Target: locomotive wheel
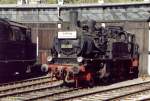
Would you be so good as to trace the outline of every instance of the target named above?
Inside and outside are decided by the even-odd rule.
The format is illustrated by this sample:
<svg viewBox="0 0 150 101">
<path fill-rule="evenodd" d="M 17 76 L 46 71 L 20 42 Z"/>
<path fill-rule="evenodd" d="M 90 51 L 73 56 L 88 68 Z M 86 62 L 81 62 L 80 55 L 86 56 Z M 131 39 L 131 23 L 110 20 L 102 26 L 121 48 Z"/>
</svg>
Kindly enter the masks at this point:
<svg viewBox="0 0 150 101">
<path fill-rule="evenodd" d="M 123 60 L 118 60 L 114 62 L 114 64 L 113 69 L 114 67 L 113 74 L 113 82 L 118 82 L 126 80 L 128 77 L 128 67 L 129 69 L 128 61 L 125 60 L 121 61 Z"/>
<path fill-rule="evenodd" d="M 55 72 L 55 75 L 56 79 L 60 80 L 61 78 L 61 74 L 59 72 Z"/>
<path fill-rule="evenodd" d="M 67 73 L 64 69 L 62 72 L 62 79 L 65 84 L 66 82 L 65 83 L 65 78 L 67 74 Z"/>
<path fill-rule="evenodd" d="M 88 85 L 88 87 L 94 87 L 95 83 L 93 79 L 89 80 L 91 81 L 87 81 Z"/>
<path fill-rule="evenodd" d="M 139 72 L 138 67 L 135 67 L 134 72 L 134 78 L 138 78 L 138 74 Z"/>
<path fill-rule="evenodd" d="M 133 67 L 135 68 L 130 69 L 130 73 L 128 74 L 130 74 L 129 79 L 139 78 L 138 77 L 139 70 L 138 72 L 138 67 Z"/>
<path fill-rule="evenodd" d="M 91 73 L 87 73 L 86 76 L 86 83 L 88 84 L 85 84 L 89 87 L 93 87 L 95 85 L 94 78 L 93 78 Z"/>
<path fill-rule="evenodd" d="M 138 77 L 138 72 L 139 74 L 138 65 L 138 60 L 134 60 L 133 62 L 132 60 L 132 66 L 130 66 L 129 70 L 130 68 L 129 75 L 130 73 L 129 79 L 139 78 Z"/>
<path fill-rule="evenodd" d="M 107 85 L 111 84 L 112 82 L 112 76 L 110 72 L 108 75 L 108 76 L 105 77 L 101 79 L 102 84 Z M 115 80 L 115 79 L 114 78 L 114 80 Z"/>
<path fill-rule="evenodd" d="M 121 81 L 125 80 L 125 69 L 126 65 L 124 65 L 124 64 L 121 60 L 120 65 L 119 64 L 118 62 L 118 67 L 119 65 L 118 69 L 120 67 L 120 72 L 119 70 L 120 74 L 119 77 L 119 81 Z"/>
<path fill-rule="evenodd" d="M 15 66 L 17 67 L 17 71 L 14 71 L 13 74 L 14 76 L 18 76 L 22 78 L 25 78 L 27 75 L 26 70 L 27 72 L 27 66 L 25 65 L 17 65 L 19 66 Z M 21 67 L 21 68 L 20 69 L 20 67 Z"/>
<path fill-rule="evenodd" d="M 116 61 L 113 61 L 111 67 L 112 65 L 111 71 L 110 69 L 111 73 L 110 71 L 111 74 L 110 75 L 111 83 L 115 83 L 118 82 L 119 74 L 119 73 Z"/>
<path fill-rule="evenodd" d="M 69 73 L 69 75 L 67 71 L 61 71 L 63 72 L 61 76 L 63 76 L 61 78 L 63 81 L 63 85 L 62 83 L 63 86 L 74 87 L 78 87 L 78 80 L 74 78 L 74 75 Z"/>
<path fill-rule="evenodd" d="M 105 77 L 101 78 L 103 79 L 101 80 L 104 85 L 107 85 L 113 82 L 110 80 L 112 79 L 111 74 L 111 70 L 112 64 L 113 63 L 109 62 L 107 63 L 106 64 L 106 70 Z"/>
</svg>

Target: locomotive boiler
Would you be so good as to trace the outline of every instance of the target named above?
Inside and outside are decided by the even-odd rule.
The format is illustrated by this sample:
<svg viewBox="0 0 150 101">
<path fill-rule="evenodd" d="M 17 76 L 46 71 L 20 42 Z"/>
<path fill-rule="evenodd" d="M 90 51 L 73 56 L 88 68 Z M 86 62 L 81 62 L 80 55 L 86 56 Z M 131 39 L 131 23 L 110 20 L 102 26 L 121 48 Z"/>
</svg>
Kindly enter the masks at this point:
<svg viewBox="0 0 150 101">
<path fill-rule="evenodd" d="M 77 18 L 77 12 L 71 12 L 71 19 L 72 24 L 70 26 L 70 30 L 64 31 L 58 31 L 57 35 L 54 37 L 53 44 L 51 50 L 51 55 L 47 57 L 48 65 L 43 65 L 46 66 L 44 67 L 49 69 L 49 71 L 52 75 L 52 77 L 56 77 L 57 79 L 65 81 L 64 82 L 64 84 L 69 84 L 73 83 L 77 86 L 81 84 L 92 86 L 95 84 L 106 83 L 111 83 L 129 79 L 137 78 L 138 76 L 139 54 L 138 49 L 139 47 L 136 41 L 135 35 L 128 32 L 123 29 L 123 27 L 119 26 L 108 26 L 104 27 L 100 26 L 100 27 L 96 26 L 96 21 L 92 20 L 88 20 L 83 23 L 78 21 L 72 18 Z"/>
</svg>

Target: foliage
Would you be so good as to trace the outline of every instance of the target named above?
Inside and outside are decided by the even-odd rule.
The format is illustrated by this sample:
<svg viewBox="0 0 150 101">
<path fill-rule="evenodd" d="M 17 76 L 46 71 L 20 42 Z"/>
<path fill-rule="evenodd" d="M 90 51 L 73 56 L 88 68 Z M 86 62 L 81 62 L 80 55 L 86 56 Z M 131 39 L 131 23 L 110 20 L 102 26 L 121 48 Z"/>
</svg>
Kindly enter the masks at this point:
<svg viewBox="0 0 150 101">
<path fill-rule="evenodd" d="M 145 0 L 103 0 L 106 2 L 115 3 L 119 2 L 117 3 L 121 3 L 122 1 L 122 3 L 133 2 L 140 2 Z"/>
<path fill-rule="evenodd" d="M 96 3 L 100 0 L 64 0 L 64 3 Z M 109 3 L 117 3 L 118 2 L 120 3 L 123 2 L 121 3 L 126 2 L 140 2 L 144 0 L 104 0 L 104 2 Z M 57 2 L 57 0 L 53 0 L 53 1 Z M 48 0 L 51 1 L 52 1 L 52 0 Z"/>
<path fill-rule="evenodd" d="M 72 3 L 70 4 L 79 3 L 96 3 L 100 0 L 64 0 L 64 3 Z M 109 3 L 107 2 L 111 3 L 124 2 L 139 2 L 144 0 L 104 0 L 104 2 Z M 15 4 L 17 1 L 18 0 L 0 0 L 0 4 Z M 48 2 L 46 3 L 52 4 L 56 4 L 57 2 L 57 0 L 45 0 Z"/>
<path fill-rule="evenodd" d="M 48 0 L 46 1 L 50 4 L 56 4 L 57 2 L 57 0 Z"/>
<path fill-rule="evenodd" d="M 18 0 L 0 0 L 0 4 L 15 4 L 17 1 Z"/>
</svg>

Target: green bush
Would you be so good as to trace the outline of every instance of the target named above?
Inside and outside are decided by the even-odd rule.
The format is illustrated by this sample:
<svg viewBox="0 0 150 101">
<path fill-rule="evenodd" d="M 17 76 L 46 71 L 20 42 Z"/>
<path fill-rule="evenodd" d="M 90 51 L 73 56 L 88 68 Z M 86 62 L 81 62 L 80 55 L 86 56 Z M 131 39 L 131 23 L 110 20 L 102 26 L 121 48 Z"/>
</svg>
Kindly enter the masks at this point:
<svg viewBox="0 0 150 101">
<path fill-rule="evenodd" d="M 97 0 L 64 0 L 64 3 L 72 3 L 70 4 L 79 3 L 95 3 L 99 1 Z M 140 2 L 144 0 L 104 0 L 104 2 L 109 3 L 115 3 L 120 2 L 118 3 L 123 2 Z M 17 2 L 17 0 L 0 0 L 0 4 L 16 4 Z M 57 2 L 57 0 L 47 0 L 47 3 L 52 4 L 56 4 Z"/>
<path fill-rule="evenodd" d="M 17 2 L 17 0 L 0 0 L 0 4 L 16 4 Z"/>
</svg>

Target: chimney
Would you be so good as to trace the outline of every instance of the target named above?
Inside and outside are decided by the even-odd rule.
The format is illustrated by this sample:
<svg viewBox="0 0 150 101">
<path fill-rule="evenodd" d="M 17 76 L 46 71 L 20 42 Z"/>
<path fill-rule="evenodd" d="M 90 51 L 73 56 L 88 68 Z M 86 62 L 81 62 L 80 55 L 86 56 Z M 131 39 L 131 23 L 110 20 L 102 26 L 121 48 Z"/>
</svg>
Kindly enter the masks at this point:
<svg viewBox="0 0 150 101">
<path fill-rule="evenodd" d="M 74 10 L 71 10 L 70 13 L 70 29 L 72 30 L 76 29 L 77 25 L 78 17 L 78 12 Z"/>
</svg>

